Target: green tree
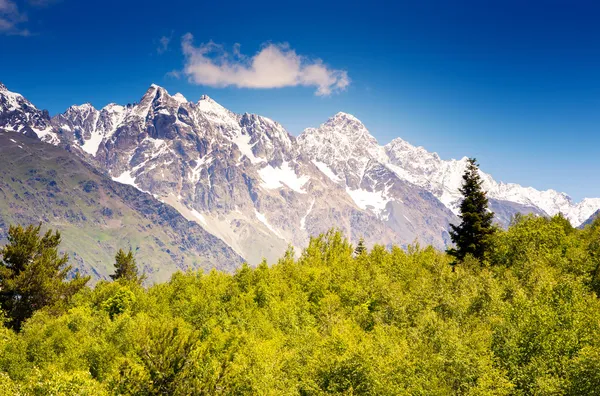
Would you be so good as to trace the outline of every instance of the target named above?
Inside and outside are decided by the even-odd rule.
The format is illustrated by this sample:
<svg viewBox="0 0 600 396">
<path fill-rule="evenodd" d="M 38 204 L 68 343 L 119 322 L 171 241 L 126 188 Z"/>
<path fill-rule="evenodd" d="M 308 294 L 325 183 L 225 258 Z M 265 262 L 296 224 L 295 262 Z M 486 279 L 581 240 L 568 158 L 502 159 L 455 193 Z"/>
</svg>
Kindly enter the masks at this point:
<svg viewBox="0 0 600 396">
<path fill-rule="evenodd" d="M 0 304 L 7 317 L 9 326 L 18 330 L 23 322 L 34 314 L 36 310 L 69 300 L 72 296 L 85 286 L 90 277 L 80 277 L 78 273 L 71 281 L 65 281 L 72 267 L 68 263 L 68 254 L 60 255 L 58 249 L 61 239 L 60 233 L 49 230 L 40 237 L 41 224 L 37 226 L 30 225 L 25 228 L 21 226 L 9 226 L 8 243 L 0 251 L 1 260 L 0 267 Z"/>
<path fill-rule="evenodd" d="M 117 253 L 115 257 L 115 273 L 112 275 L 110 275 L 111 279 L 116 280 L 122 279 L 128 281 L 134 282 L 140 284 L 145 280 L 145 276 L 139 274 L 136 263 L 131 250 L 126 254 L 121 248 Z"/>
<path fill-rule="evenodd" d="M 469 158 L 467 168 L 463 176 L 463 183 L 460 191 L 463 197 L 460 207 L 460 214 L 461 222 L 458 226 L 452 225 L 450 235 L 455 247 L 447 250 L 448 253 L 456 259 L 453 264 L 460 262 L 469 254 L 479 260 L 483 260 L 490 246 L 490 236 L 494 233 L 495 229 L 492 222 L 495 214 L 489 210 L 486 193 L 482 188 L 482 181 L 479 175 L 479 171 L 477 162 L 475 158 Z"/>
<path fill-rule="evenodd" d="M 361 254 L 367 253 L 367 250 L 365 244 L 364 239 L 361 237 L 354 251 L 355 255 L 358 256 L 363 255 Z"/>
</svg>

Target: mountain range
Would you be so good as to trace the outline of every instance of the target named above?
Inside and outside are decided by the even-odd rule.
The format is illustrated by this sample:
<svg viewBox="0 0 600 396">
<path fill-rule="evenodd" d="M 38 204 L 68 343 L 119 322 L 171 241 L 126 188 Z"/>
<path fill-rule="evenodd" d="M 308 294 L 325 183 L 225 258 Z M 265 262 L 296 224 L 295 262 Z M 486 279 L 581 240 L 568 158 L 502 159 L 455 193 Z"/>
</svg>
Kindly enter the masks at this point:
<svg viewBox="0 0 600 396">
<path fill-rule="evenodd" d="M 110 104 L 98 110 L 89 104 L 76 105 L 53 117 L 36 107 L 21 95 L 10 91 L 0 83 L 0 130 L 22 134 L 33 139 L 20 139 L 16 145 L 6 138 L 0 139 L 6 151 L 20 152 L 19 146 L 47 147 L 47 151 L 60 150 L 79 167 L 84 168 L 115 190 L 113 183 L 135 187 L 122 200 L 128 201 L 137 193 L 156 203 L 149 206 L 168 208 L 182 218 L 180 233 L 197 235 L 196 242 L 212 240 L 213 249 L 199 248 L 195 251 L 206 266 L 226 268 L 237 265 L 241 259 L 256 265 L 263 257 L 272 263 L 290 246 L 303 248 L 311 237 L 336 226 L 354 241 L 363 237 L 367 244 L 398 244 L 404 246 L 416 242 L 443 248 L 449 243 L 449 224 L 458 222 L 459 190 L 468 158 L 447 160 L 398 138 L 382 147 L 357 117 L 339 112 L 317 128 L 307 128 L 297 137 L 290 135 L 281 124 L 260 115 L 233 113 L 205 95 L 195 103 L 178 94 L 171 95 L 162 87 L 153 84 L 137 103 L 125 105 Z M 495 181 L 490 174 L 480 172 L 497 222 L 505 227 L 516 212 L 551 216 L 561 212 L 575 226 L 581 226 L 600 209 L 600 198 L 589 198 L 576 203 L 567 195 L 553 190 L 539 191 L 533 188 Z M 93 268 L 95 263 L 83 260 L 81 270 Z M 7 215 L 0 212 L 0 221 Z M 204 261 L 203 254 L 212 258 Z"/>
</svg>

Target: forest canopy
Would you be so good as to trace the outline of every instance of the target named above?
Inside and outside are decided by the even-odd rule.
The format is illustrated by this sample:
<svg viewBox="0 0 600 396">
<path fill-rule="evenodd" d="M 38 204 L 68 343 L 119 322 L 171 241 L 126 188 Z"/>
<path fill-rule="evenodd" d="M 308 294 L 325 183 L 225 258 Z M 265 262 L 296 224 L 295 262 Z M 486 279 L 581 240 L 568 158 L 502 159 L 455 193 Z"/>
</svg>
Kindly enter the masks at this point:
<svg viewBox="0 0 600 396">
<path fill-rule="evenodd" d="M 38 309 L 17 331 L 7 326 L 0 328 L 0 394 L 131 395 L 255 394 L 292 395 L 356 394 L 365 395 L 514 395 L 600 395 L 600 220 L 583 230 L 574 229 L 563 217 L 518 216 L 508 230 L 497 230 L 489 242 L 489 252 L 483 262 L 467 255 L 452 272 L 453 257 L 430 247 L 411 246 L 407 249 L 378 247 L 355 249 L 340 232 L 332 231 L 311 239 L 309 246 L 299 255 L 291 249 L 276 263 L 263 263 L 255 268 L 245 265 L 232 274 L 215 271 L 174 274 L 169 282 L 145 288 L 135 279 L 124 277 L 82 288 L 59 304 Z"/>
</svg>

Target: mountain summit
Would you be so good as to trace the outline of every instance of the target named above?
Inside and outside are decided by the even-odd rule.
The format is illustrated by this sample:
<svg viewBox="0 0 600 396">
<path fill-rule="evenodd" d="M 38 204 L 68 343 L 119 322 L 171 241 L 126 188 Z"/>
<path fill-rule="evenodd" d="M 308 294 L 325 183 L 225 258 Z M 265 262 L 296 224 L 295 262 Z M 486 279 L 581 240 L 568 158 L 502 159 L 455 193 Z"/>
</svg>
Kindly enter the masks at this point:
<svg viewBox="0 0 600 396">
<path fill-rule="evenodd" d="M 50 124 L 50 118 L 47 111 L 40 111 L 30 102 L 21 95 L 8 90 L 4 84 L 0 83 L 0 128 L 10 131 L 22 133 L 32 137 L 38 137 L 39 139 L 52 144 L 58 144 L 59 140 Z"/>
</svg>

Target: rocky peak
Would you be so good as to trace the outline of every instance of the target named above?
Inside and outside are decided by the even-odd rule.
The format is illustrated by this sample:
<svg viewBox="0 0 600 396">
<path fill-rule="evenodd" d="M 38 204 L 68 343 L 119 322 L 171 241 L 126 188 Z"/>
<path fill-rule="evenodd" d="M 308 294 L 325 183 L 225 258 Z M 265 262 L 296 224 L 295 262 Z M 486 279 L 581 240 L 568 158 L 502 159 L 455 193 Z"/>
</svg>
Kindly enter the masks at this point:
<svg viewBox="0 0 600 396">
<path fill-rule="evenodd" d="M 119 105 L 115 103 L 111 103 L 107 105 L 101 110 L 103 110 L 110 113 L 121 112 L 125 110 L 126 108 L 125 106 Z"/>
<path fill-rule="evenodd" d="M 217 125 L 237 129 L 239 128 L 238 119 L 239 118 L 236 114 L 222 106 L 207 95 L 202 95 L 196 105 L 202 115 L 211 122 Z"/>
<path fill-rule="evenodd" d="M 332 117 L 318 128 L 308 128 L 298 137 L 298 141 L 305 152 L 312 158 L 327 164 L 343 161 L 344 162 L 361 158 L 367 161 L 371 159 L 381 160 L 385 154 L 374 138 L 360 120 L 349 114 L 341 112 Z"/>
<path fill-rule="evenodd" d="M 414 146 L 400 138 L 396 138 L 386 145 L 384 147 L 391 163 L 402 167 L 406 169 L 410 169 L 415 170 L 419 169 L 425 172 L 431 172 L 434 168 L 438 167 L 441 162 L 439 155 L 435 152 L 431 153 L 421 146 Z"/>
<path fill-rule="evenodd" d="M 133 114 L 144 119 L 150 118 L 155 114 L 175 115 L 179 107 L 187 103 L 187 100 L 180 94 L 176 95 L 176 97 L 170 95 L 166 89 L 155 84 L 152 84 L 148 89 L 134 109 Z"/>
<path fill-rule="evenodd" d="M 21 95 L 17 93 L 9 91 L 4 85 L 0 83 L 0 108 L 5 111 L 12 111 L 22 107 L 27 107 L 35 109 L 35 106 L 28 101 Z"/>
<path fill-rule="evenodd" d="M 356 143 L 371 145 L 377 145 L 378 143 L 361 121 L 355 117 L 347 113 L 339 112 L 328 120 L 325 124 L 321 125 L 319 129 L 320 129 L 327 133 L 331 133 L 337 135 L 341 138 L 345 138 L 353 140 Z"/>
<path fill-rule="evenodd" d="M 268 118 L 253 114 L 245 113 L 240 118 L 239 122 L 242 129 L 242 134 L 248 134 L 251 138 L 249 143 L 253 145 L 252 149 L 259 157 L 272 159 L 289 159 L 292 155 L 294 137 L 289 134 L 282 125 Z"/>
<path fill-rule="evenodd" d="M 166 89 L 155 84 L 152 84 L 148 89 L 141 99 L 140 104 L 146 102 L 164 101 L 171 97 Z"/>
<path fill-rule="evenodd" d="M 94 106 L 89 103 L 85 103 L 81 105 L 73 105 L 67 109 L 66 113 L 75 117 L 92 113 L 96 113 L 97 111 L 94 107 Z"/>
<path fill-rule="evenodd" d="M 206 111 L 218 108 L 219 109 L 224 109 L 226 110 L 223 106 L 218 103 L 213 99 L 207 95 L 203 94 L 197 103 L 200 107 L 204 107 L 203 111 L 204 110 L 207 110 Z"/>
<path fill-rule="evenodd" d="M 172 98 L 176 100 L 180 103 L 186 103 L 189 101 L 179 92 L 172 96 Z"/>
<path fill-rule="evenodd" d="M 51 127 L 49 113 L 45 110 L 38 110 L 34 105 L 21 95 L 17 93 L 9 91 L 3 84 L 0 90 L 0 127 L 7 130 L 22 133 L 31 137 L 36 137 L 46 142 L 54 144 L 59 144 L 59 139 Z"/>
<path fill-rule="evenodd" d="M 333 116 L 329 118 L 328 123 L 339 124 L 337 125 L 342 124 L 346 125 L 350 123 L 357 123 L 362 125 L 362 122 L 354 116 L 348 113 L 342 112 L 338 112 Z"/>
</svg>

